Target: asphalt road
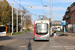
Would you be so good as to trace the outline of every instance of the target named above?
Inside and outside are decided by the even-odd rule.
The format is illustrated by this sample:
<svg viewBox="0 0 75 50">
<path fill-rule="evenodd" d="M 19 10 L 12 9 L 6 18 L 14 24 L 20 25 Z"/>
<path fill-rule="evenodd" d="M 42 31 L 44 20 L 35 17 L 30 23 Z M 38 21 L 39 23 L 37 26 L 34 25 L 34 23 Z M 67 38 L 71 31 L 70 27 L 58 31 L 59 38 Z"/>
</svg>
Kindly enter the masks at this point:
<svg viewBox="0 0 75 50">
<path fill-rule="evenodd" d="M 75 38 L 71 36 L 60 36 L 59 38 L 59 36 L 56 38 L 50 37 L 50 40 L 48 41 L 34 41 L 33 38 L 33 31 L 30 32 L 21 34 L 20 35 L 10 36 L 0 38 L 0 50 L 75 50 Z"/>
<path fill-rule="evenodd" d="M 73 37 L 75 37 L 75 33 L 65 33 Z"/>
</svg>

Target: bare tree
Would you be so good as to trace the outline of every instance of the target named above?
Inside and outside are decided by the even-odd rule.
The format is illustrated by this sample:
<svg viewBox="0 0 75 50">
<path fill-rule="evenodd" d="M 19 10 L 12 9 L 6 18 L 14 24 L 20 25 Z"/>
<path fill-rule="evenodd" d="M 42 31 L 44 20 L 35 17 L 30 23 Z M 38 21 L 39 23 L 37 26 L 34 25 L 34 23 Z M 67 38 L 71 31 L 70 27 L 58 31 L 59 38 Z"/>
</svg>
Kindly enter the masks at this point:
<svg viewBox="0 0 75 50">
<path fill-rule="evenodd" d="M 32 24 L 31 15 L 27 15 L 25 16 L 26 22 L 26 27 L 28 28 L 32 26 Z"/>
</svg>

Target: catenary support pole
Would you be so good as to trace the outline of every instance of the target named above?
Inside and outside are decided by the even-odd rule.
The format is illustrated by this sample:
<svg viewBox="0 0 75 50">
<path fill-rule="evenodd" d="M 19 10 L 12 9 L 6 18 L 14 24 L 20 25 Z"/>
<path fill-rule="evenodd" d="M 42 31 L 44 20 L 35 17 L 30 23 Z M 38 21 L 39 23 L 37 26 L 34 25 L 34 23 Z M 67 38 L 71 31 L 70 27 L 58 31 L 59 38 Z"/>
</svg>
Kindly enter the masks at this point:
<svg viewBox="0 0 75 50">
<path fill-rule="evenodd" d="M 50 15 L 51 21 L 52 19 L 52 0 L 50 0 Z M 51 30 L 50 28 L 51 32 L 51 36 L 52 35 L 52 20 L 51 22 Z"/>
<path fill-rule="evenodd" d="M 16 31 L 18 34 L 18 8 L 17 6 L 17 11 L 16 22 Z"/>
<path fill-rule="evenodd" d="M 12 35 L 13 33 L 13 2 L 12 4 Z"/>
<path fill-rule="evenodd" d="M 23 31 L 22 20 L 22 11 L 21 14 L 21 33 Z"/>
</svg>

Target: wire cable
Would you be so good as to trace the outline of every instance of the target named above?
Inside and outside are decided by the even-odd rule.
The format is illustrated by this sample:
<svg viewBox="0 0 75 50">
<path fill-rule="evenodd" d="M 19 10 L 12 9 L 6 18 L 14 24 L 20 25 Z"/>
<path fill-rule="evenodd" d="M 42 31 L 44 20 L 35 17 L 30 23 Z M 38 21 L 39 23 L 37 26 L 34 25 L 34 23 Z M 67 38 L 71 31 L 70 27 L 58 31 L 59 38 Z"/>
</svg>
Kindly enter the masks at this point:
<svg viewBox="0 0 75 50">
<path fill-rule="evenodd" d="M 20 4 L 14 0 L 13 1 L 15 2 L 25 10 L 25 8 Z"/>
<path fill-rule="evenodd" d="M 43 4 L 42 0 L 40 0 L 42 4 L 43 6 Z"/>
<path fill-rule="evenodd" d="M 19 10 L 20 8 L 20 0 L 19 1 Z"/>
<path fill-rule="evenodd" d="M 44 8 L 42 0 L 40 0 L 43 7 L 43 11 L 44 13 Z"/>
</svg>

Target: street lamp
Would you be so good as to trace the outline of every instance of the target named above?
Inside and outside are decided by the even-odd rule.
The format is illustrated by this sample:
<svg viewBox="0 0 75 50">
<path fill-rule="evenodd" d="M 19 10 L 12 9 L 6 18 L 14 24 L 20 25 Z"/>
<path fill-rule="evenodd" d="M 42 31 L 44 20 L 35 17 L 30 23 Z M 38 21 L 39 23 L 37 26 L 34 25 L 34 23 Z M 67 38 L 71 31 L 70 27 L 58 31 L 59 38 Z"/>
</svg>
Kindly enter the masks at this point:
<svg viewBox="0 0 75 50">
<path fill-rule="evenodd" d="M 13 2 L 12 4 L 12 35 L 13 33 Z"/>
</svg>

